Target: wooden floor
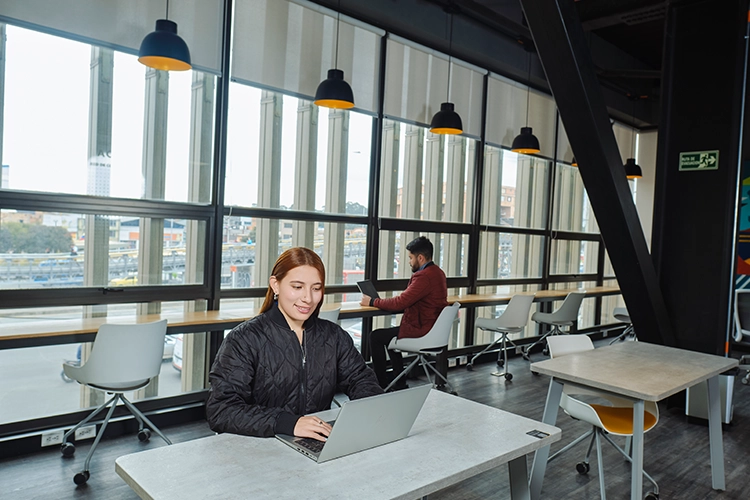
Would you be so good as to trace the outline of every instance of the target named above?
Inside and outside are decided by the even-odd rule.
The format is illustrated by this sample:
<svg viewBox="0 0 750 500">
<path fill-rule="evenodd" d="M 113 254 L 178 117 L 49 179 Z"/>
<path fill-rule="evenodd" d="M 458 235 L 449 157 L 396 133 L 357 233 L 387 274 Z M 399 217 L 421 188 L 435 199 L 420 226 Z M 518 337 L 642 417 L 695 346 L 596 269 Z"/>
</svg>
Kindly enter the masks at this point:
<svg viewBox="0 0 750 500">
<path fill-rule="evenodd" d="M 657 426 L 645 436 L 645 468 L 659 483 L 661 499 L 750 499 L 750 386 L 741 385 L 738 378 L 735 385 L 733 423 L 725 427 L 724 442 L 727 491 L 718 492 L 711 489 L 707 426 L 687 422 L 681 411 L 667 408 L 664 402 L 660 403 L 660 420 Z M 141 443 L 133 435 L 102 441 L 91 462 L 91 477 L 86 485 L 77 488 L 73 482 L 73 475 L 82 469 L 88 445 L 80 446 L 74 458 L 62 458 L 57 447 L 34 454 L 0 461 L 0 497 L 4 500 L 61 499 L 86 499 L 127 500 L 139 498 L 114 471 L 114 460 L 118 456 L 165 445 L 157 436 L 148 443 Z M 541 419 L 549 378 L 530 374 L 527 362 L 518 357 L 509 362 L 514 377 L 512 383 L 489 375 L 497 367 L 493 364 L 478 365 L 472 373 L 461 368 L 450 370 L 449 377 L 460 396 L 535 419 Z M 595 454 L 591 458 L 591 471 L 585 477 L 576 473 L 575 464 L 583 459 L 586 445 L 582 444 L 549 464 L 542 497 L 548 499 L 599 499 L 598 476 Z M 508 470 L 502 466 L 430 496 L 430 499 L 509 499 Z M 629 499 L 630 466 L 608 445 L 603 444 L 608 499 Z M 212 434 L 205 421 L 161 429 L 176 443 Z M 553 447 L 553 452 L 587 430 L 587 425 L 573 420 L 560 411 L 557 424 L 563 431 L 562 441 Z M 644 491 L 650 491 L 649 483 L 644 480 Z M 531 358 L 544 359 L 540 353 Z M 410 381 L 410 385 L 417 385 L 420 381 Z"/>
</svg>

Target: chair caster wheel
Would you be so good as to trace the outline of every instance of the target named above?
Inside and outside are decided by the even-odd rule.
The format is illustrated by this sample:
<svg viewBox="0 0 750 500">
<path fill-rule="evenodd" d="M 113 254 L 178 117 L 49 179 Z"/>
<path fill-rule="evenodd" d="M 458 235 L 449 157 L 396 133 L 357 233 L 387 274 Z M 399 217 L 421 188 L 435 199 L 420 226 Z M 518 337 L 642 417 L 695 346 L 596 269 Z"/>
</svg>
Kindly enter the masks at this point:
<svg viewBox="0 0 750 500">
<path fill-rule="evenodd" d="M 473 365 L 471 364 L 467 364 L 466 366 L 466 370 L 469 371 L 473 371 Z"/>
<path fill-rule="evenodd" d="M 86 483 L 90 477 L 90 475 L 89 471 L 85 471 L 75 474 L 74 479 L 74 483 L 77 485 L 82 485 Z"/>
<path fill-rule="evenodd" d="M 151 430 L 145 428 L 138 431 L 138 440 L 142 442 L 148 442 L 151 436 Z"/>
<path fill-rule="evenodd" d="M 585 462 L 578 462 L 580 463 L 576 464 L 576 468 L 577 472 L 581 475 L 585 475 L 589 472 L 590 468 L 589 464 Z"/>
<path fill-rule="evenodd" d="M 455 396 L 458 396 L 458 393 L 454 390 L 453 390 L 448 393 Z"/>
<path fill-rule="evenodd" d="M 546 356 L 547 355 L 549 355 L 549 351 L 548 348 L 545 347 L 543 350 L 543 354 Z"/>
<path fill-rule="evenodd" d="M 741 383 L 744 385 L 746 385 L 750 384 L 750 380 L 746 377 L 744 377 L 741 379 Z"/>
<path fill-rule="evenodd" d="M 644 500 L 658 500 L 659 497 L 658 493 L 650 492 L 645 495 Z"/>
<path fill-rule="evenodd" d="M 67 442 L 64 442 L 61 446 L 61 452 L 64 457 L 70 457 L 74 455 L 75 451 L 75 445 L 71 443 Z"/>
<path fill-rule="evenodd" d="M 497 366 L 502 368 L 504 365 L 504 360 L 497 360 L 496 365 L 497 363 Z"/>
<path fill-rule="evenodd" d="M 505 375 L 505 379 L 508 381 L 511 381 L 513 377 L 514 376 L 510 373 L 506 373 Z"/>
</svg>

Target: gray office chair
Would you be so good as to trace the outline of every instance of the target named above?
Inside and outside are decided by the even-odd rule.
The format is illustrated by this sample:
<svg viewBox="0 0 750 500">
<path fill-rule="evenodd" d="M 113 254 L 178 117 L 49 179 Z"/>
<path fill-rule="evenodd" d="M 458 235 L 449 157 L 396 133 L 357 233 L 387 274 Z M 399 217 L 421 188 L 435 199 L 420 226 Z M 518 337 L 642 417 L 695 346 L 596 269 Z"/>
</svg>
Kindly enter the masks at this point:
<svg viewBox="0 0 750 500">
<path fill-rule="evenodd" d="M 427 356 L 435 356 L 447 347 L 453 323 L 456 319 L 460 303 L 455 301 L 452 305 L 445 307 L 428 333 L 418 338 L 394 338 L 390 343 L 387 349 L 416 354 L 416 358 L 386 387 L 386 391 L 394 387 L 399 380 L 407 375 L 417 363 L 421 365 L 430 383 L 435 385 L 428 368 L 434 372 L 445 384 L 452 394 L 457 394 L 446 378 L 428 361 Z"/>
<path fill-rule="evenodd" d="M 543 324 L 552 325 L 552 329 L 544 334 L 532 344 L 528 345 L 522 353 L 524 359 L 530 360 L 529 356 L 532 349 L 538 344 L 546 341 L 548 337 L 565 333 L 560 328 L 564 326 L 572 326 L 577 320 L 580 307 L 585 295 L 585 290 L 578 292 L 572 292 L 567 295 L 562 304 L 558 309 L 551 313 L 536 312 L 532 315 L 531 319 L 539 324 Z M 546 344 L 542 353 L 548 354 L 548 349 Z"/>
<path fill-rule="evenodd" d="M 568 415 L 577 420 L 588 423 L 592 426 L 590 430 L 576 439 L 548 458 L 549 462 L 591 436 L 585 460 L 576 464 L 576 471 L 583 476 L 590 471 L 589 460 L 593 445 L 596 444 L 599 476 L 600 495 L 602 500 L 606 499 L 601 442 L 601 437 L 609 443 L 628 461 L 632 463 L 630 456 L 611 439 L 610 434 L 632 438 L 633 428 L 633 401 L 604 392 L 584 388 L 571 384 L 564 384 L 560 402 L 560 406 Z M 553 358 L 595 349 L 591 340 L 586 334 L 549 337 L 547 341 L 550 355 Z M 644 432 L 651 430 L 659 420 L 658 405 L 654 402 L 646 400 L 644 410 Z M 644 500 L 658 500 L 658 485 L 644 470 L 643 474 L 654 486 L 654 491 L 647 494 Z M 594 398 L 601 400 L 602 404 L 582 401 L 581 396 L 590 401 Z"/>
<path fill-rule="evenodd" d="M 616 320 L 627 324 L 627 326 L 622 333 L 613 339 L 610 343 L 611 345 L 618 341 L 622 341 L 630 339 L 636 342 L 637 338 L 628 311 L 626 307 L 616 307 L 613 311 L 613 316 Z"/>
<path fill-rule="evenodd" d="M 496 339 L 479 353 L 472 357 L 466 368 L 470 371 L 473 370 L 473 364 L 476 359 L 487 351 L 495 346 L 499 341 L 501 344 L 501 349 L 498 353 L 498 358 L 497 362 L 498 366 L 506 368 L 504 372 L 493 372 L 492 376 L 504 377 L 508 381 L 512 380 L 513 375 L 508 371 L 507 343 L 510 342 L 514 346 L 516 345 L 509 339 L 508 335 L 514 333 L 520 333 L 526 326 L 528 322 L 530 309 L 534 299 L 534 295 L 525 295 L 517 294 L 512 297 L 508 305 L 501 315 L 497 318 L 478 318 L 475 323 L 477 328 L 484 330 L 500 333 L 500 337 Z"/>
<path fill-rule="evenodd" d="M 318 316 L 320 319 L 324 319 L 332 322 L 337 323 L 341 307 L 342 306 L 337 306 L 336 308 L 327 310 L 323 310 L 319 311 Z"/>
<path fill-rule="evenodd" d="M 735 329 L 733 339 L 737 342 L 750 342 L 750 290 L 735 290 L 734 317 Z M 744 355 L 740 357 L 738 369 L 745 371 L 745 375 L 741 379 L 742 385 L 748 385 L 750 382 L 750 356 Z"/>
<path fill-rule="evenodd" d="M 139 424 L 138 439 L 142 441 L 149 441 L 152 431 L 144 427 L 144 422 L 168 444 L 172 443 L 147 417 L 124 396 L 125 392 L 137 390 L 146 386 L 159 374 L 162 363 L 167 320 L 162 320 L 157 322 L 125 325 L 105 324 L 100 326 L 88 359 L 82 367 L 64 362 L 63 369 L 67 377 L 87 386 L 114 395 L 71 429 L 64 434 L 61 452 L 64 457 L 71 457 L 75 452 L 75 445 L 66 441 L 79 428 L 88 423 L 107 406 L 111 406 L 104 419 L 86 458 L 83 471 L 74 475 L 75 484 L 80 485 L 86 483 L 90 477 L 89 466 L 93 454 L 102 437 L 119 401 L 131 412 Z"/>
</svg>

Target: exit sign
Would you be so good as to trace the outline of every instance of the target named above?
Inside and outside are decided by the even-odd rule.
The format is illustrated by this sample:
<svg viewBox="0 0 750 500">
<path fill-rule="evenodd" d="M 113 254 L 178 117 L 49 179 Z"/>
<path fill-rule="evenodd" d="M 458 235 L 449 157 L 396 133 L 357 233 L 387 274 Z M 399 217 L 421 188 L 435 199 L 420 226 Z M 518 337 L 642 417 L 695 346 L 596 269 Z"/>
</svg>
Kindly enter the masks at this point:
<svg viewBox="0 0 750 500">
<path fill-rule="evenodd" d="M 681 152 L 679 159 L 679 171 L 717 170 L 719 161 L 719 153 L 718 149 L 713 151 Z"/>
</svg>

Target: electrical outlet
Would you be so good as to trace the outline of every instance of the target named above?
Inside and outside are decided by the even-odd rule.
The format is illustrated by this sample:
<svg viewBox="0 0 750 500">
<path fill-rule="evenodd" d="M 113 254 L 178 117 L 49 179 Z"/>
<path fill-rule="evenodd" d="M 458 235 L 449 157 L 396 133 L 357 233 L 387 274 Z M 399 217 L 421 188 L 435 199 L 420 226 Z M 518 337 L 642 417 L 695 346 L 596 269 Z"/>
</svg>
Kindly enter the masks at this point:
<svg viewBox="0 0 750 500">
<path fill-rule="evenodd" d="M 41 446 L 43 447 L 62 444 L 64 434 L 62 430 L 52 431 L 41 434 Z"/>
<path fill-rule="evenodd" d="M 89 425 L 80 428 L 75 431 L 75 439 L 76 441 L 94 438 L 96 435 L 96 425 Z"/>
</svg>

